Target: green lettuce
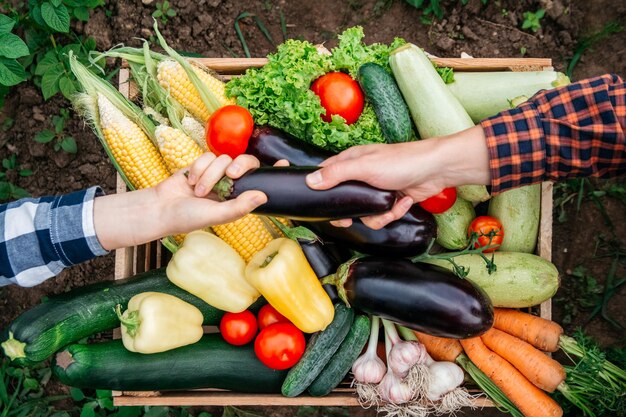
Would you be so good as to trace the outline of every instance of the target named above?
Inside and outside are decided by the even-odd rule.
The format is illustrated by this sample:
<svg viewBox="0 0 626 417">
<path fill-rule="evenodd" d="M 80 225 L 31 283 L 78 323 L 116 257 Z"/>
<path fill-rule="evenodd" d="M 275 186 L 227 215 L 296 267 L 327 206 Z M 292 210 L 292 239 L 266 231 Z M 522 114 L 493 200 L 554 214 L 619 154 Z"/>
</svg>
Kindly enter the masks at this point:
<svg viewBox="0 0 626 417">
<path fill-rule="evenodd" d="M 323 74 L 333 71 L 345 71 L 355 77 L 360 66 L 367 62 L 376 62 L 389 70 L 388 58 L 391 51 L 406 42 L 401 39 L 394 40 L 390 45 L 380 44 L 364 45 L 363 40 L 364 35 L 362 27 L 354 27 L 346 30 L 339 37 L 339 43 L 330 55 L 320 53 L 315 46 L 306 41 L 289 40 L 277 47 L 277 52 L 268 56 L 269 63 L 258 69 L 249 69 L 242 77 L 231 80 L 227 85 L 227 95 L 237 97 L 237 104 L 247 108 L 251 112 L 256 124 L 262 125 L 267 124 L 290 133 L 296 137 L 326 149 L 338 152 L 352 146 L 373 143 L 383 143 L 384 139 L 373 109 L 370 104 L 366 102 L 363 112 L 358 121 L 349 126 L 341 116 L 334 116 L 329 124 L 320 118 L 324 111 L 319 99 L 310 89 L 312 82 Z"/>
</svg>

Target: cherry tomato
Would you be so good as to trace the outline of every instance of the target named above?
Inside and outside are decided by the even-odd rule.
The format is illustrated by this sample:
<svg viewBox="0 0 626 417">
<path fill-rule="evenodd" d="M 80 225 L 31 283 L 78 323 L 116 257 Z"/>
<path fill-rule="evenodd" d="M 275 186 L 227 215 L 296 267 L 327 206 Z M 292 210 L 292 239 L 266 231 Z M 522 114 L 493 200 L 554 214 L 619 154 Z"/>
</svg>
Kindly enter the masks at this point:
<svg viewBox="0 0 626 417">
<path fill-rule="evenodd" d="M 262 329 L 255 341 L 254 347 L 255 353 L 258 359 L 269 368 L 277 370 L 282 370 L 290 368 L 296 364 L 302 356 L 304 352 L 306 343 L 303 333 L 296 326 L 291 323 L 274 323 Z"/>
<path fill-rule="evenodd" d="M 456 203 L 457 195 L 456 188 L 450 187 L 443 190 L 438 194 L 431 197 L 423 201 L 418 203 L 423 209 L 431 213 L 435 214 L 439 214 L 445 212 Z"/>
<path fill-rule="evenodd" d="M 289 320 L 277 311 L 274 307 L 269 304 L 265 304 L 259 311 L 258 316 L 258 321 L 259 329 L 263 329 L 268 326 L 275 323 L 284 322 L 290 322 Z"/>
<path fill-rule="evenodd" d="M 208 148 L 217 155 L 226 154 L 234 158 L 244 153 L 248 145 L 249 139 L 253 131 L 254 125 L 253 119 L 249 111 L 241 106 L 233 105 L 228 105 L 220 108 L 211 115 L 207 123 L 206 134 L 206 140 Z"/>
<path fill-rule="evenodd" d="M 468 229 L 468 237 L 473 233 L 477 233 L 478 239 L 474 246 L 476 248 L 495 245 L 499 246 L 502 242 L 504 237 L 504 231 L 501 222 L 496 218 L 489 216 L 479 216 L 473 220 Z M 494 247 L 483 251 L 486 253 L 495 251 L 498 247 Z"/>
<path fill-rule="evenodd" d="M 238 313 L 225 313 L 221 321 L 219 326 L 222 337 L 230 344 L 239 346 L 244 345 L 252 341 L 257 333 L 258 329 L 256 318 L 253 313 L 248 310 Z"/>
<path fill-rule="evenodd" d="M 313 82 L 311 89 L 314 93 L 320 97 L 322 107 L 327 111 L 322 115 L 322 119 L 327 122 L 332 121 L 332 115 L 338 115 L 344 118 L 347 124 L 351 124 L 357 121 L 363 111 L 364 103 L 364 97 L 361 89 L 357 82 L 347 74 L 340 72 L 331 72 L 320 77 Z"/>
</svg>

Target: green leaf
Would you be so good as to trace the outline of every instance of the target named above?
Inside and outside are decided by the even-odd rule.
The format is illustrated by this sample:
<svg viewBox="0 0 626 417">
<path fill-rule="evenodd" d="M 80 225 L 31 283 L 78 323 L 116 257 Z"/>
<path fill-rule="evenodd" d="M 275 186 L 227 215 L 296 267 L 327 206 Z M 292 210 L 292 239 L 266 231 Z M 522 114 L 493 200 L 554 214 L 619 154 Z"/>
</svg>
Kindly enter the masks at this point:
<svg viewBox="0 0 626 417">
<path fill-rule="evenodd" d="M 110 398 L 112 397 L 112 393 L 111 390 L 103 390 L 97 389 L 96 392 L 96 398 Z M 64 110 L 66 109 L 61 109 Z"/>
<path fill-rule="evenodd" d="M 49 50 L 46 54 L 43 59 L 39 61 L 35 69 L 35 75 L 39 76 L 43 76 L 44 73 L 52 66 L 56 65 L 59 61 L 57 54 L 54 50 Z"/>
<path fill-rule="evenodd" d="M 407 3 L 414 7 L 418 9 L 423 6 L 424 0 L 406 0 Z"/>
<path fill-rule="evenodd" d="M 2 166 L 7 170 L 9 170 L 13 168 L 11 165 L 11 161 L 10 160 L 5 158 L 5 159 L 2 160 Z"/>
<path fill-rule="evenodd" d="M 23 169 L 19 171 L 19 175 L 23 177 L 27 177 L 33 174 L 33 171 L 30 169 Z"/>
<path fill-rule="evenodd" d="M 41 6 L 37 5 L 35 6 L 30 8 L 29 14 L 38 25 L 43 27 L 47 26 L 44 20 L 42 15 Z M 47 34 L 46 31 L 39 31 L 37 32 L 41 32 L 42 35 Z"/>
<path fill-rule="evenodd" d="M 143 408 L 141 407 L 118 407 L 118 409 L 117 413 L 111 415 L 111 417 L 138 417 L 141 415 Z"/>
<path fill-rule="evenodd" d="M 93 37 L 89 37 L 83 41 L 83 45 L 86 50 L 88 51 L 95 50 L 96 48 L 96 42 L 94 38 Z"/>
<path fill-rule="evenodd" d="M 158 18 L 162 16 L 163 15 L 162 11 L 157 9 L 158 10 L 155 10 L 152 14 L 153 17 Z"/>
<path fill-rule="evenodd" d="M 21 38 L 16 35 L 9 33 L 0 34 L 0 56 L 3 56 L 7 58 L 18 58 L 29 55 L 29 50 L 27 46 Z"/>
<path fill-rule="evenodd" d="M 58 7 L 61 6 L 62 2 L 62 0 L 50 0 L 50 2 L 54 7 Z"/>
<path fill-rule="evenodd" d="M 214 416 L 210 413 L 206 412 L 202 412 L 196 417 L 212 417 Z"/>
<path fill-rule="evenodd" d="M 60 90 L 64 97 L 68 99 L 69 100 L 71 100 L 73 95 L 76 93 L 76 89 L 73 82 L 70 78 L 66 76 L 62 76 L 59 80 L 59 86 Z"/>
<path fill-rule="evenodd" d="M 5 181 L 0 181 L 0 201 L 4 201 L 9 199 L 11 195 L 12 188 L 11 184 Z"/>
<path fill-rule="evenodd" d="M 47 69 L 42 78 L 41 85 L 42 92 L 45 100 L 47 100 L 54 95 L 59 91 L 59 78 L 65 73 L 64 69 L 63 64 L 59 63 Z"/>
<path fill-rule="evenodd" d="M 70 387 L 70 394 L 73 400 L 76 401 L 82 401 L 85 397 L 85 396 L 81 389 L 73 387 Z"/>
<path fill-rule="evenodd" d="M 52 131 L 47 129 L 40 132 L 38 132 L 34 138 L 35 141 L 41 143 L 47 143 L 51 141 L 55 138 L 55 133 Z"/>
<path fill-rule="evenodd" d="M 97 405 L 97 404 L 94 400 L 83 405 L 83 407 L 80 414 L 80 417 L 96 417 L 96 414 L 94 410 Z"/>
<path fill-rule="evenodd" d="M 150 407 L 148 411 L 144 414 L 144 417 L 168 417 L 169 415 L 169 409 L 168 407 L 158 406 L 153 406 L 155 407 Z"/>
<path fill-rule="evenodd" d="M 545 13 L 545 9 L 537 9 L 539 10 L 535 13 L 535 17 L 538 19 L 540 19 L 544 17 Z"/>
<path fill-rule="evenodd" d="M 176 11 L 172 9 L 168 9 L 167 11 L 167 15 L 171 17 L 177 16 L 176 15 Z"/>
<path fill-rule="evenodd" d="M 76 154 L 78 150 L 76 142 L 74 138 L 70 136 L 66 137 L 62 140 L 60 145 L 63 150 L 68 153 L 75 154 Z"/>
<path fill-rule="evenodd" d="M 9 17 L 3 14 L 0 14 L 0 34 L 9 33 L 15 25 L 15 21 Z"/>
<path fill-rule="evenodd" d="M 44 2 L 41 7 L 41 11 L 42 17 L 46 24 L 52 29 L 56 31 L 65 33 L 69 32 L 70 24 L 70 17 L 67 8 L 63 5 L 56 7 L 52 4 L 48 2 Z"/>
<path fill-rule="evenodd" d="M 87 7 L 81 6 L 82 7 L 78 7 L 74 8 L 73 13 L 76 18 L 84 22 L 88 22 L 90 15 L 89 10 Z"/>
<path fill-rule="evenodd" d="M 37 380 L 33 378 L 25 378 L 23 385 L 23 387 L 29 390 L 34 390 L 38 388 L 39 386 L 39 384 Z"/>
<path fill-rule="evenodd" d="M 9 86 L 16 85 L 23 81 L 27 80 L 27 75 L 24 69 L 15 59 L 11 59 L 0 57 L 0 85 Z"/>
</svg>

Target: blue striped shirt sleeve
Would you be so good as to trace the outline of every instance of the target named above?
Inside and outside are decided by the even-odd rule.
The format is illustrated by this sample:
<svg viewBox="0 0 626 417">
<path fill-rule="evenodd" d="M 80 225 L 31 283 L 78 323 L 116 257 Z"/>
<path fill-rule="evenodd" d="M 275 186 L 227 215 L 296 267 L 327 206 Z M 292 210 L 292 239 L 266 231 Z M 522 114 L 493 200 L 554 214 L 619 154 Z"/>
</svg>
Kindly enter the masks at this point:
<svg viewBox="0 0 626 417">
<path fill-rule="evenodd" d="M 93 218 L 93 202 L 95 197 L 104 194 L 99 187 L 94 187 L 66 195 L 24 199 L 0 205 L 0 286 L 12 284 L 28 287 L 34 286 L 59 273 L 65 268 L 108 253 L 101 245 L 96 235 Z"/>
</svg>

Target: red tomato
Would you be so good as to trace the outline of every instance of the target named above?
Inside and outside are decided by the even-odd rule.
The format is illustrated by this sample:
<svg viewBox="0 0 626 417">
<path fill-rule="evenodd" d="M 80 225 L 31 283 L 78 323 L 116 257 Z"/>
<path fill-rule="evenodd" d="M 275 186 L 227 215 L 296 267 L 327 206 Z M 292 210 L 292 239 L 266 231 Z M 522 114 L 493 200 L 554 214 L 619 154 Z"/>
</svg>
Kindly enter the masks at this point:
<svg viewBox="0 0 626 417">
<path fill-rule="evenodd" d="M 244 153 L 248 145 L 249 139 L 253 131 L 254 125 L 253 119 L 249 111 L 241 106 L 233 105 L 228 105 L 220 108 L 211 115 L 207 123 L 206 134 L 206 140 L 208 148 L 217 155 L 226 154 L 234 158 L 239 155 Z"/>
<path fill-rule="evenodd" d="M 255 341 L 254 348 L 256 356 L 263 364 L 272 369 L 278 370 L 282 370 L 290 368 L 296 364 L 302 356 L 304 352 L 306 344 L 303 333 L 296 326 L 291 323 L 274 323 L 261 330 Z"/>
<path fill-rule="evenodd" d="M 348 75 L 341 72 L 332 72 L 324 75 L 315 80 L 310 89 L 320 97 L 322 107 L 327 111 L 321 118 L 328 123 L 332 120 L 332 115 L 339 115 L 345 119 L 347 124 L 351 124 L 357 121 L 363 111 L 364 103 L 364 97 L 361 89 L 357 82 Z"/>
<path fill-rule="evenodd" d="M 495 245 L 499 246 L 502 242 L 504 237 L 504 231 L 501 222 L 496 218 L 489 216 L 479 216 L 474 219 L 470 225 L 468 231 L 468 236 L 475 232 L 478 235 L 478 239 L 474 246 L 476 248 Z M 484 251 L 486 253 L 495 251 L 497 247 L 491 248 Z"/>
<path fill-rule="evenodd" d="M 445 212 L 456 203 L 457 195 L 456 188 L 450 187 L 451 188 L 446 188 L 438 194 L 431 197 L 423 201 L 418 203 L 423 209 L 431 213 L 435 214 L 439 214 Z"/>
<path fill-rule="evenodd" d="M 259 329 L 263 329 L 268 326 L 275 323 L 284 322 L 290 322 L 289 320 L 277 311 L 274 307 L 269 304 L 265 304 L 260 310 L 258 314 L 258 321 Z"/>
<path fill-rule="evenodd" d="M 230 344 L 239 346 L 244 345 L 252 341 L 257 333 L 258 329 L 256 318 L 253 313 L 248 310 L 238 313 L 225 313 L 221 321 L 219 326 L 222 337 Z"/>
</svg>

